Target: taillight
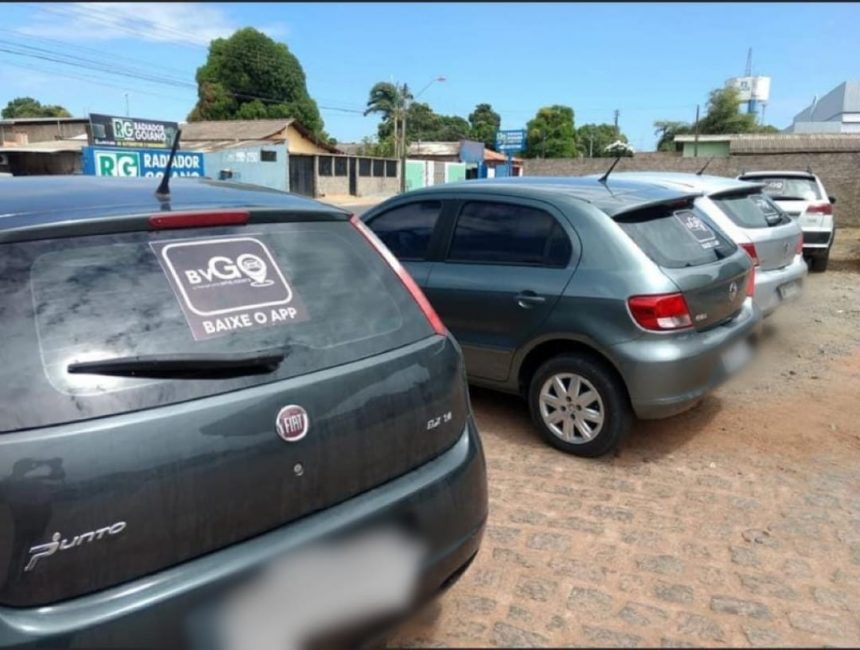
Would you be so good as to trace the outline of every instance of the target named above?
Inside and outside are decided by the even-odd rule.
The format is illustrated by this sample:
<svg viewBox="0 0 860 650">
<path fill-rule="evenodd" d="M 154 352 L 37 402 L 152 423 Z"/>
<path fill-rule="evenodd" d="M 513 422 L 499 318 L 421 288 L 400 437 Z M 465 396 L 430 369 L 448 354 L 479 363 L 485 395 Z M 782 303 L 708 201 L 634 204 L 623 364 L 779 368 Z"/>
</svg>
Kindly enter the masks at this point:
<svg viewBox="0 0 860 650">
<path fill-rule="evenodd" d="M 180 212 L 172 212 L 150 216 L 148 220 L 150 227 L 156 230 L 233 225 L 242 225 L 248 222 L 250 215 L 248 211 L 235 211 Z"/>
<path fill-rule="evenodd" d="M 741 243 L 740 245 L 747 253 L 750 257 L 755 267 L 759 265 L 759 260 L 755 246 L 753 243 Z"/>
<path fill-rule="evenodd" d="M 629 309 L 635 320 L 640 326 L 646 329 L 660 331 L 681 329 L 692 326 L 692 321 L 687 303 L 681 293 L 635 296 L 628 298 Z"/>
<path fill-rule="evenodd" d="M 806 208 L 806 212 L 812 214 L 819 214 L 832 215 L 832 205 L 828 202 L 823 202 L 825 203 L 811 204 Z"/>
<path fill-rule="evenodd" d="M 349 222 L 358 230 L 394 271 L 414 299 L 429 322 L 432 328 L 437 334 L 446 335 L 447 329 L 420 288 L 405 268 L 382 242 L 356 215 L 352 215 Z"/>
<path fill-rule="evenodd" d="M 803 251 L 803 237 L 801 233 L 798 238 L 796 243 L 795 250 L 795 254 L 798 255 L 802 255 Z"/>
<path fill-rule="evenodd" d="M 752 266 L 747 277 L 747 282 L 746 293 L 748 297 L 753 297 L 755 292 L 755 283 L 756 267 Z"/>
</svg>

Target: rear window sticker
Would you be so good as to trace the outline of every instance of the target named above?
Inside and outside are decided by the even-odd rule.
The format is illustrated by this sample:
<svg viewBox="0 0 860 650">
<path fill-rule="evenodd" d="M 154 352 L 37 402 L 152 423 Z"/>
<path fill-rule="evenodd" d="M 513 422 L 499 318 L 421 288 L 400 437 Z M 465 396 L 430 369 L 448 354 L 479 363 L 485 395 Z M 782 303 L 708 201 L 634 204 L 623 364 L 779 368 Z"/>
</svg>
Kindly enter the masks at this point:
<svg viewBox="0 0 860 650">
<path fill-rule="evenodd" d="M 675 213 L 675 218 L 679 220 L 689 233 L 693 236 L 703 249 L 707 250 L 718 246 L 719 242 L 715 233 L 708 225 L 692 212 L 686 211 L 680 211 Z"/>
<path fill-rule="evenodd" d="M 299 297 L 295 294 L 271 253 L 264 243 L 253 237 L 227 237 L 150 243 L 186 318 L 196 341 L 227 334 L 234 331 L 264 327 L 307 320 L 307 313 Z"/>
</svg>

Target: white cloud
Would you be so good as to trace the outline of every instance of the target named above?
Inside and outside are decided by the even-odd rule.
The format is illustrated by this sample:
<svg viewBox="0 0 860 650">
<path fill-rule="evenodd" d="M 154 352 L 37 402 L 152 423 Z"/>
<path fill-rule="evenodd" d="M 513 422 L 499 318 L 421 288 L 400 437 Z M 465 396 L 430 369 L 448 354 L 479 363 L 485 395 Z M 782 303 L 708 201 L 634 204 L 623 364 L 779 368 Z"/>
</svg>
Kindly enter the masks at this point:
<svg viewBox="0 0 860 650">
<path fill-rule="evenodd" d="M 37 6 L 40 12 L 33 24 L 17 29 L 19 33 L 34 36 L 67 40 L 100 41 L 135 38 L 146 41 L 163 42 L 196 46 L 207 46 L 212 39 L 229 35 L 239 27 L 221 7 L 194 3 L 162 3 L 150 2 L 134 3 L 84 2 L 65 4 L 46 4 Z M 286 32 L 286 25 L 272 24 L 262 30 L 273 35 Z"/>
</svg>

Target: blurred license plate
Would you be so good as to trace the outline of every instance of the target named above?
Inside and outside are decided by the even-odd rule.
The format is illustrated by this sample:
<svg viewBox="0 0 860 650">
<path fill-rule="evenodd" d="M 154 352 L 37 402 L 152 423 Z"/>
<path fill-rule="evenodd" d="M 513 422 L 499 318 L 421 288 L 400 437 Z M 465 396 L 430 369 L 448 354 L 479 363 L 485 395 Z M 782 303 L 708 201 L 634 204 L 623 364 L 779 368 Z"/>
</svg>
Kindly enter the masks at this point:
<svg viewBox="0 0 860 650">
<path fill-rule="evenodd" d="M 722 358 L 724 369 L 730 374 L 737 372 L 750 360 L 752 353 L 749 343 L 745 340 L 734 344 L 725 351 Z"/>
<path fill-rule="evenodd" d="M 225 650 L 291 650 L 304 647 L 309 639 L 333 629 L 354 625 L 402 610 L 409 605 L 417 584 L 424 548 L 420 541 L 397 530 L 382 528 L 367 531 L 336 542 L 322 543 L 299 550 L 273 563 L 253 581 L 229 595 L 220 607 L 217 629 L 217 646 Z"/>
<path fill-rule="evenodd" d="M 781 285 L 778 289 L 780 295 L 783 300 L 789 300 L 796 297 L 800 293 L 800 288 L 796 280 L 788 283 Z"/>
</svg>

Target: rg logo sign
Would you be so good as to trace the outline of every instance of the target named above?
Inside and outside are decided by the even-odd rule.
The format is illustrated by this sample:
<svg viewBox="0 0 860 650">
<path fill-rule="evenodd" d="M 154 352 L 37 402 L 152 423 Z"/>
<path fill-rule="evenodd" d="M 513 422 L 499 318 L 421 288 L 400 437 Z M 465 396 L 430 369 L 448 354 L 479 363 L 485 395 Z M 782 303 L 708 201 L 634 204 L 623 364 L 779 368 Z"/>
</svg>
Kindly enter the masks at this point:
<svg viewBox="0 0 860 650">
<path fill-rule="evenodd" d="M 135 177 L 140 175 L 140 161 L 139 154 L 132 152 L 96 152 L 95 156 L 96 168 L 96 175 L 101 176 Z"/>
</svg>

